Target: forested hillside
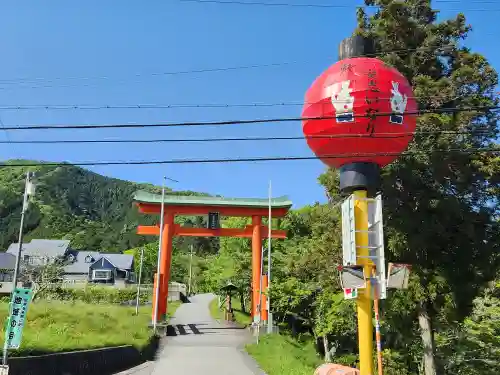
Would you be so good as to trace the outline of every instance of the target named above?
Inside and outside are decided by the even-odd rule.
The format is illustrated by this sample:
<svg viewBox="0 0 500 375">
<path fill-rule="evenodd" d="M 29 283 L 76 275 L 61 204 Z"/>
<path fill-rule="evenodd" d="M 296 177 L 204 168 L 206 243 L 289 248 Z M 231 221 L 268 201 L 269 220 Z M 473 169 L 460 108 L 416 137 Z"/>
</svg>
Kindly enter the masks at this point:
<svg viewBox="0 0 500 375">
<path fill-rule="evenodd" d="M 161 188 L 146 184 L 142 184 L 105 177 L 82 168 L 70 165 L 52 166 L 42 164 L 28 169 L 37 173 L 37 189 L 25 219 L 25 240 L 28 241 L 32 238 L 59 239 L 70 239 L 72 248 L 114 252 L 126 250 L 155 240 L 155 238 L 135 235 L 138 223 L 151 224 L 157 219 L 140 214 L 131 202 L 134 192 L 140 189 L 160 193 Z M 0 168 L 0 249 L 6 249 L 10 243 L 17 241 L 24 186 L 25 175 L 28 168 L 20 167 Z M 191 192 L 174 192 L 169 189 L 168 194 L 203 195 L 207 194 Z M 19 164 L 33 161 L 13 160 L 9 164 Z"/>
</svg>

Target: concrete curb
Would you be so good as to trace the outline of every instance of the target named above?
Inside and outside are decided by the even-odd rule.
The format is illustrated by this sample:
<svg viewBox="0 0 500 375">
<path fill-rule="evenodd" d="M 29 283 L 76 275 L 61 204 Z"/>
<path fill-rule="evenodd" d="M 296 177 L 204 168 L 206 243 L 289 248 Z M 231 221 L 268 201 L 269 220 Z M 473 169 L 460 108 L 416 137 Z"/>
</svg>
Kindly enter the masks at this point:
<svg viewBox="0 0 500 375">
<path fill-rule="evenodd" d="M 151 374 L 152 372 L 151 366 L 152 366 L 154 362 L 149 361 L 140 365 L 128 370 L 115 374 L 116 375 L 138 375 Z M 149 369 L 151 371 L 146 371 Z"/>
</svg>

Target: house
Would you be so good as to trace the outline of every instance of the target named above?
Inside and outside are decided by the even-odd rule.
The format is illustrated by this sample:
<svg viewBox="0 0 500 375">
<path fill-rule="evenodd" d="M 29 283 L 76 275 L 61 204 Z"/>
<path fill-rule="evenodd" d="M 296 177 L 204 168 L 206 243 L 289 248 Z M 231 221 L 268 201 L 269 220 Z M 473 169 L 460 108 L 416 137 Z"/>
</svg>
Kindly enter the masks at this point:
<svg viewBox="0 0 500 375">
<path fill-rule="evenodd" d="M 16 257 L 11 254 L 3 252 L 0 252 L 0 294 L 7 294 L 12 292 L 12 284 L 14 269 L 15 269 Z"/>
<path fill-rule="evenodd" d="M 78 283 L 85 282 L 121 285 L 127 284 L 135 282 L 134 268 L 134 259 L 133 255 L 125 254 L 118 254 L 102 253 L 94 251 L 73 250 L 70 246 L 70 241 L 66 240 L 56 240 L 34 239 L 31 242 L 23 244 L 21 254 L 21 260 L 31 265 L 42 265 L 49 264 L 59 259 L 64 261 L 64 267 L 63 282 L 68 283 Z M 18 244 L 11 244 L 5 254 L 14 257 L 14 264 L 17 254 Z"/>
<path fill-rule="evenodd" d="M 64 259 L 65 255 L 68 253 L 70 242 L 69 240 L 56 240 L 34 239 L 28 243 L 23 243 L 21 253 L 21 260 L 30 265 L 43 265 L 48 264 L 58 259 Z M 18 247 L 18 243 L 12 243 L 7 250 L 7 253 L 11 254 L 17 257 Z"/>
<path fill-rule="evenodd" d="M 134 259 L 133 255 L 125 254 L 103 254 L 94 262 L 90 264 L 88 274 L 89 281 L 99 283 L 120 283 L 135 282 L 134 267 Z"/>
<path fill-rule="evenodd" d="M 16 261 L 16 257 L 11 254 L 2 252 L 0 252 L 0 282 L 5 282 L 12 281 L 15 265 Z"/>
<path fill-rule="evenodd" d="M 90 265 L 95 262 L 100 258 L 100 253 L 93 251 L 82 251 L 70 250 L 66 257 L 67 263 L 64 268 L 63 282 L 85 282 L 89 280 L 89 273 Z"/>
</svg>

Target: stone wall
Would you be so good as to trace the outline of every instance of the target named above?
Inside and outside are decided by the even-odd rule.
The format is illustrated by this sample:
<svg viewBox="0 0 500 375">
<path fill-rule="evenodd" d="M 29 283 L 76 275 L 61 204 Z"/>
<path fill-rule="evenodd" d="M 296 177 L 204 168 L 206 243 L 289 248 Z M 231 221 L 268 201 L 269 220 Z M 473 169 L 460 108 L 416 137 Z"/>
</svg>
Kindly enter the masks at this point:
<svg viewBox="0 0 500 375">
<path fill-rule="evenodd" d="M 9 375 L 109 375 L 132 368 L 146 361 L 154 359 L 158 346 L 158 338 L 154 337 L 151 341 L 149 345 L 141 352 L 132 346 L 123 346 L 90 350 L 70 352 L 49 354 L 37 356 L 10 358 L 8 362 L 9 366 Z"/>
</svg>

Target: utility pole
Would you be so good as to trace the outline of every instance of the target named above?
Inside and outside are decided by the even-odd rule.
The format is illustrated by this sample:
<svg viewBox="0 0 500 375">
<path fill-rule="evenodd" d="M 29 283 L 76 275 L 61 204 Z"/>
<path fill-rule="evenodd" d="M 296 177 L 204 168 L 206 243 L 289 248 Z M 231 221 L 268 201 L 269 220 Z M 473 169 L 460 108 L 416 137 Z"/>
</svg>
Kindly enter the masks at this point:
<svg viewBox="0 0 500 375">
<path fill-rule="evenodd" d="M 142 245 L 141 249 L 140 264 L 138 279 L 137 293 L 136 300 L 136 308 L 135 312 L 137 316 L 139 312 L 140 290 L 142 275 L 143 264 L 144 252 L 144 248 Z"/>
<path fill-rule="evenodd" d="M 17 254 L 12 283 L 13 287 L 11 294 L 11 300 L 14 294 L 15 288 L 16 290 L 20 265 L 20 261 L 22 253 L 23 237 L 24 222 L 25 214 L 28 208 L 29 202 L 29 197 L 35 194 L 35 173 L 27 171 L 25 179 L 25 187 L 21 215 L 19 233 Z M 3 350 L 3 365 L 6 366 L 8 359 L 8 351 L 7 340 L 5 340 Z M 13 305 L 12 302 L 9 305 L 9 315 L 13 314 L 11 310 Z"/>
<path fill-rule="evenodd" d="M 192 276 L 192 270 L 193 252 L 193 245 L 191 242 L 190 247 L 190 255 L 189 272 L 189 277 L 188 292 L 188 296 L 192 295 L 191 294 Z"/>
<path fill-rule="evenodd" d="M 157 333 L 158 310 L 160 283 L 161 282 L 160 277 L 161 253 L 163 239 L 164 221 L 164 209 L 165 191 L 166 177 L 163 176 L 161 205 L 160 220 L 159 242 L 157 262 L 156 285 L 155 306 L 153 326 L 154 332 Z"/>
<path fill-rule="evenodd" d="M 270 334 L 273 332 L 273 319 L 271 311 L 271 300 L 269 291 L 271 286 L 271 246 L 272 224 L 271 197 L 272 193 L 272 189 L 271 180 L 269 182 L 269 204 L 268 227 L 268 276 L 268 283 L 267 300 L 268 318 L 268 322 L 267 333 Z"/>
</svg>

